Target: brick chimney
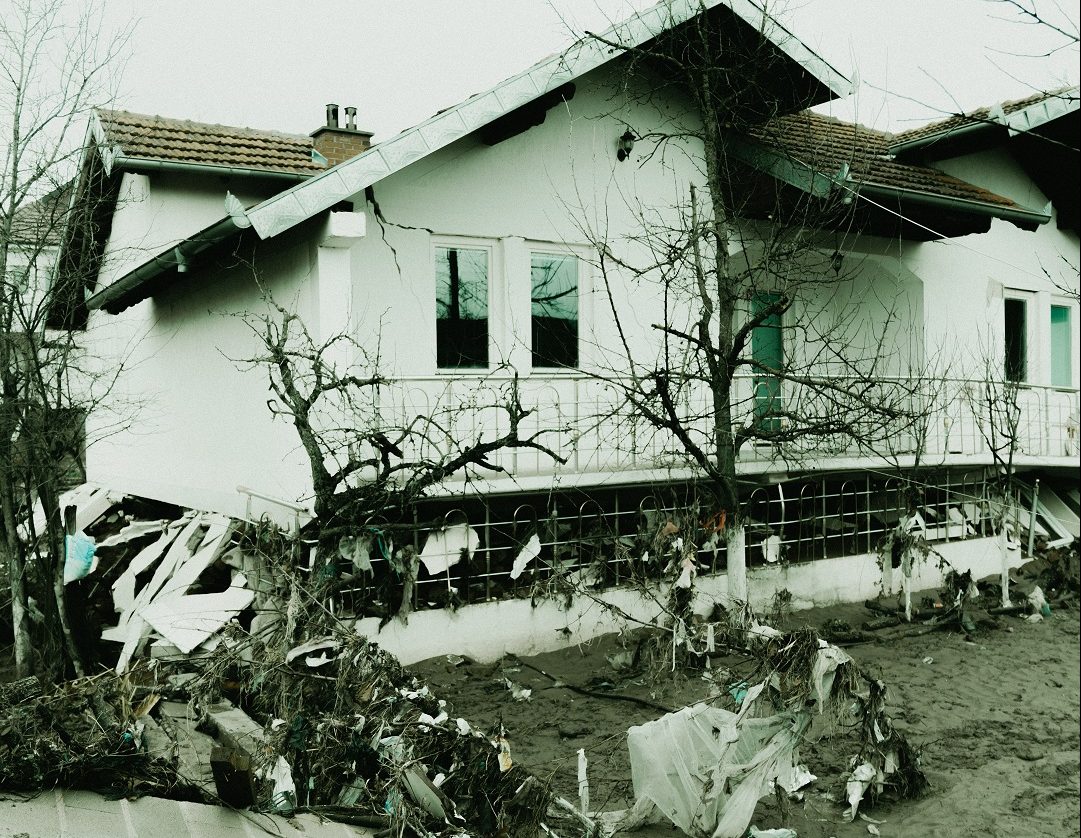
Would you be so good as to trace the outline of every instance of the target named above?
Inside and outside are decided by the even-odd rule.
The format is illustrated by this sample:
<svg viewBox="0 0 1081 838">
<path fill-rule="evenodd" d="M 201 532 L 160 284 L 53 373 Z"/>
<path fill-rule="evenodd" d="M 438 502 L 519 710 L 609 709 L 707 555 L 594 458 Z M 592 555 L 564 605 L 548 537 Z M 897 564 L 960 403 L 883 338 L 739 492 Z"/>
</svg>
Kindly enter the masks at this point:
<svg viewBox="0 0 1081 838">
<path fill-rule="evenodd" d="M 338 105 L 332 103 L 326 105 L 326 123 L 311 134 L 314 149 L 326 158 L 330 167 L 356 156 L 370 148 L 372 133 L 356 129 L 356 107 L 345 107 L 346 126 L 339 126 Z"/>
</svg>

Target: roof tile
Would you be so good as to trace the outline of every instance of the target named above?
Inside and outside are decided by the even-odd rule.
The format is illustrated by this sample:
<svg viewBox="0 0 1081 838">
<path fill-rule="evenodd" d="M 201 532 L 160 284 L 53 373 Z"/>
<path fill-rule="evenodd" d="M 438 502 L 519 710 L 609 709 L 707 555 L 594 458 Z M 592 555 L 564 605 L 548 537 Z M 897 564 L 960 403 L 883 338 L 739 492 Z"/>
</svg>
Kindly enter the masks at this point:
<svg viewBox="0 0 1081 838">
<path fill-rule="evenodd" d="M 207 165 L 230 166 L 302 174 L 314 174 L 326 168 L 312 160 L 312 139 L 306 136 L 194 122 L 114 110 L 99 110 L 97 114 L 108 144 L 119 148 L 125 157 Z"/>
<path fill-rule="evenodd" d="M 857 184 L 876 185 L 977 202 L 1007 208 L 1020 208 L 1012 200 L 932 168 L 897 161 L 889 153 L 889 148 L 894 139 L 892 135 L 809 111 L 774 119 L 757 132 L 757 139 L 782 150 L 796 160 L 820 172 L 835 174 L 847 163 L 849 167 L 849 178 Z"/>
<path fill-rule="evenodd" d="M 958 114 L 920 127 L 907 130 L 892 136 L 891 144 L 897 146 L 925 138 L 940 135 L 947 135 L 971 125 L 993 121 L 993 115 L 1000 106 L 1006 116 L 1023 109 L 1051 99 L 1069 96 L 1076 102 L 1078 91 L 1077 85 L 1073 85 L 1046 92 L 1040 92 L 1031 96 L 990 107 L 984 107 L 962 114 Z"/>
</svg>

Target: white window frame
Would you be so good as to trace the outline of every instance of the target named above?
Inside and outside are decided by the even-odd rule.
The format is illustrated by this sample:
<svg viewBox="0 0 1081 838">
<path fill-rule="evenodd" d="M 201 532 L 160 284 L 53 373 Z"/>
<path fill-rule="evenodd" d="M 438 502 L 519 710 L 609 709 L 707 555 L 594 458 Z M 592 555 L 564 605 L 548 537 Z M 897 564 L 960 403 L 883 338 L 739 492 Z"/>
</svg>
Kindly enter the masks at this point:
<svg viewBox="0 0 1081 838">
<path fill-rule="evenodd" d="M 524 263 L 522 267 L 525 279 L 523 286 L 525 295 L 524 308 L 527 319 L 524 326 L 525 334 L 517 336 L 525 347 L 525 359 L 531 374 L 551 378 L 582 376 L 593 360 L 591 348 L 593 341 L 587 337 L 592 335 L 595 322 L 593 315 L 593 265 L 589 258 L 591 251 L 589 247 L 584 245 L 533 239 L 526 239 L 524 243 Z M 534 253 L 557 256 L 573 256 L 577 260 L 578 328 L 577 365 L 573 367 L 534 367 L 532 361 L 533 354 L 532 337 L 532 257 Z"/>
<path fill-rule="evenodd" d="M 499 289 L 503 287 L 502 269 L 498 239 L 451 235 L 432 235 L 430 239 L 430 248 L 428 266 L 432 292 L 430 300 L 431 350 L 436 375 L 452 377 L 483 377 L 489 375 L 497 366 L 497 330 L 501 329 L 504 320 Z M 440 367 L 438 363 L 438 320 L 436 274 L 436 249 L 456 248 L 486 251 L 488 266 L 487 285 L 488 339 L 487 365 L 475 367 Z"/>
</svg>

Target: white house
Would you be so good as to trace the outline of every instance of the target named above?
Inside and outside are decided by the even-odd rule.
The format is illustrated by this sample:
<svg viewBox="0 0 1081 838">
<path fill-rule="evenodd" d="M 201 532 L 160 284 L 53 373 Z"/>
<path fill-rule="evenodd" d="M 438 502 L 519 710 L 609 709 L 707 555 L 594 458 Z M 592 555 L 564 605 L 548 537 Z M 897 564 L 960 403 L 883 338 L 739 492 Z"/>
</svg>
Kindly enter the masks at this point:
<svg viewBox="0 0 1081 838">
<path fill-rule="evenodd" d="M 643 208 L 670 222 L 702 176 L 699 140 L 648 141 L 694 111 L 675 95 L 648 97 L 626 80 L 627 54 L 588 39 L 375 146 L 353 121 L 339 129 L 336 113 L 313 139 L 112 112 L 99 114 L 87 144 L 83 180 L 114 191 L 117 203 L 99 244 L 100 275 L 87 300 L 95 346 L 105 357 L 124 358 L 119 394 L 145 405 L 128 431 L 98 440 L 88 453 L 90 478 L 122 491 L 239 516 L 307 507 L 313 490 L 307 459 L 293 427 L 268 407 L 267 372 L 249 361 L 261 351 L 243 315 L 265 310 L 259 287 L 301 318 L 316 342 L 351 334 L 387 380 L 366 418 L 392 428 L 417 416 L 445 416 L 451 438 L 495 432 L 497 395 L 515 373 L 532 427 L 568 460 L 562 465 L 536 450 L 509 450 L 491 455 L 503 472 L 461 473 L 434 488 L 422 518 L 459 510 L 480 530 L 487 563 L 472 583 L 486 597 L 505 581 L 507 557 L 495 549 L 549 519 L 552 544 L 574 540 L 606 516 L 627 533 L 657 486 L 682 485 L 696 475 L 667 438 L 620 409 L 611 381 L 621 340 L 639 357 L 657 354 L 656 313 L 666 304 L 659 286 L 617 270 L 601 275 L 596 245 L 599 233 L 625 263 L 649 257 L 639 237 Z M 867 300 L 853 339 L 872 347 L 886 335 L 892 361 L 878 368 L 885 381 L 934 368 L 939 375 L 921 439 L 876 452 L 840 447 L 793 463 L 774 448 L 746 445 L 739 456 L 750 514 L 789 544 L 789 559 L 870 553 L 898 508 L 895 477 L 918 458 L 936 538 L 974 536 L 985 518 L 979 507 L 996 462 L 979 427 L 988 378 L 1021 381 L 1022 420 L 1014 463 L 1076 485 L 1078 445 L 1077 142 L 1049 178 L 1040 153 L 1024 149 L 1027 134 L 1078 128 L 1077 91 L 895 137 L 804 111 L 850 90 L 840 73 L 750 3 L 705 3 L 745 37 L 762 30 L 779 59 L 775 108 L 787 115 L 740 139 L 746 163 L 782 190 L 845 197 L 856 206 L 847 227 L 824 230 L 812 250 L 848 273 L 847 291 L 823 299 Z M 608 37 L 632 48 L 694 14 L 697 4 L 665 4 L 615 28 Z M 361 359 L 357 348 L 338 342 L 329 357 L 343 368 Z M 537 278 L 556 283 L 559 306 L 538 305 Z M 737 386 L 750 406 L 759 387 L 750 375 Z"/>
</svg>

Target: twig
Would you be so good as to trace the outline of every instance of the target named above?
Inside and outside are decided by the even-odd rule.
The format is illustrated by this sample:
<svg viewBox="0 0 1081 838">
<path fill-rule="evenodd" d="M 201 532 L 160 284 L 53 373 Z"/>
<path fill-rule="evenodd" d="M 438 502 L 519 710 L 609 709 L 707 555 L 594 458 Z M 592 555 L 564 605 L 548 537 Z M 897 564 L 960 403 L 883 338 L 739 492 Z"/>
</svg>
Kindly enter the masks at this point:
<svg viewBox="0 0 1081 838">
<path fill-rule="evenodd" d="M 579 694 L 591 697 L 626 701 L 666 713 L 676 712 L 673 709 L 650 700 L 631 695 L 603 692 L 591 690 L 568 683 L 556 678 L 547 672 L 533 665 L 516 658 L 518 664 L 534 671 L 570 690 Z"/>
</svg>

